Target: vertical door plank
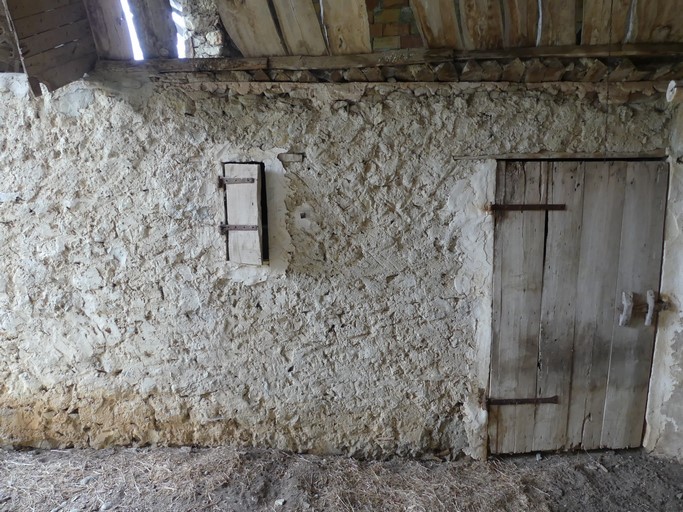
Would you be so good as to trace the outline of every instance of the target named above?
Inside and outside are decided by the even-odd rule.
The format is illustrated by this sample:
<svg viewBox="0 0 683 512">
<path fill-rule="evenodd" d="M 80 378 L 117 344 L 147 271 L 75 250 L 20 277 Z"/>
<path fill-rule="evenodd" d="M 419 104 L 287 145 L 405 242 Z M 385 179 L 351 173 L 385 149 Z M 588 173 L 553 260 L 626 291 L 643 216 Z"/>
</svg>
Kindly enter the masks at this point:
<svg viewBox="0 0 683 512">
<path fill-rule="evenodd" d="M 545 215 L 541 212 L 505 212 L 498 220 L 495 242 L 495 257 L 499 266 L 499 272 L 494 291 L 500 304 L 493 326 L 493 346 L 490 396 L 497 398 L 519 398 L 534 397 L 536 392 L 536 372 L 541 301 L 545 222 Z M 535 407 L 531 405 L 512 406 L 490 406 L 492 417 L 496 422 L 491 448 L 494 453 L 520 453 L 531 451 Z M 509 162 L 506 167 L 504 202 L 513 204 L 546 203 L 547 196 L 545 170 L 540 163 Z"/>
<path fill-rule="evenodd" d="M 372 49 L 367 9 L 365 0 L 347 0 L 343 2 L 336 0 L 321 0 L 324 26 L 326 30 L 329 50 L 334 55 L 371 53 Z"/>
<path fill-rule="evenodd" d="M 668 171 L 666 162 L 628 162 L 627 167 L 625 197 L 621 236 L 619 267 L 615 302 L 620 304 L 622 291 L 633 292 L 636 304 L 645 302 L 646 292 L 650 289 L 658 291 L 661 267 L 664 219 L 668 184 Z M 637 447 L 641 444 L 655 332 L 655 326 L 644 327 L 644 313 L 634 315 L 629 326 L 618 326 L 618 312 L 615 317 L 603 421 L 601 446 L 611 448 Z"/>
<path fill-rule="evenodd" d="M 500 2 L 487 0 L 459 0 L 462 31 L 462 37 L 464 48 L 469 50 L 480 49 L 491 49 L 503 47 L 503 23 Z"/>
<path fill-rule="evenodd" d="M 635 0 L 633 19 L 632 33 L 629 42 L 657 43 L 666 42 L 678 42 L 683 41 L 683 8 L 679 1 L 663 0 Z"/>
<path fill-rule="evenodd" d="M 616 44 L 625 42 L 629 27 L 629 14 L 632 0 L 584 0 L 582 20 L 582 45 Z"/>
<path fill-rule="evenodd" d="M 574 1 L 540 0 L 541 14 L 541 31 L 538 41 L 538 46 L 550 46 L 573 45 L 576 43 L 576 10 Z"/>
<path fill-rule="evenodd" d="M 133 52 L 131 40 L 120 0 L 85 0 L 86 7 L 99 57 L 104 59 L 117 60 L 133 60 Z"/>
<path fill-rule="evenodd" d="M 503 3 L 504 33 L 504 47 L 508 48 L 515 47 L 532 47 L 536 45 L 538 22 L 538 0 L 508 0 Z"/>
<path fill-rule="evenodd" d="M 245 57 L 282 56 L 287 54 L 278 32 L 267 0 L 251 0 L 247 2 L 240 0 L 216 0 L 217 9 L 222 22 L 228 34 Z"/>
<path fill-rule="evenodd" d="M 129 0 L 129 4 L 133 14 L 135 26 L 142 52 L 145 58 L 177 58 L 177 30 L 172 17 L 172 10 L 169 0 Z"/>
<path fill-rule="evenodd" d="M 533 445 L 533 451 L 553 450 L 566 446 L 566 428 L 570 396 L 571 374 L 571 355 L 573 350 L 575 310 L 577 303 L 577 279 L 582 222 L 582 214 L 584 194 L 584 170 L 579 161 L 547 163 L 550 168 L 548 203 L 566 204 L 566 211 L 548 211 L 547 237 L 545 244 L 545 269 L 543 274 L 538 365 L 537 390 L 536 396 L 541 397 L 559 396 L 559 404 L 540 404 L 536 406 Z"/>
<path fill-rule="evenodd" d="M 327 49 L 318 18 L 311 0 L 272 0 L 276 12 L 284 40 L 290 55 L 327 55 Z"/>
<path fill-rule="evenodd" d="M 568 448 L 597 449 L 600 443 L 610 350 L 615 314 L 614 296 L 616 290 L 624 195 L 626 176 L 626 162 L 585 162 L 583 217 L 579 259 L 571 397 L 567 430 Z"/>
<path fill-rule="evenodd" d="M 260 164 L 224 164 L 225 178 L 243 179 L 247 178 L 255 180 L 251 183 L 226 184 L 226 196 L 227 220 L 229 225 L 259 226 L 257 230 L 233 231 L 228 231 L 228 242 L 229 260 L 237 263 L 261 265 L 263 261 L 262 254 L 262 225 L 260 201 L 261 193 Z"/>
<path fill-rule="evenodd" d="M 463 49 L 462 41 L 456 13 L 455 4 L 452 0 L 410 0 L 410 5 L 415 16 L 420 33 L 425 44 L 429 48 L 446 48 Z"/>
</svg>

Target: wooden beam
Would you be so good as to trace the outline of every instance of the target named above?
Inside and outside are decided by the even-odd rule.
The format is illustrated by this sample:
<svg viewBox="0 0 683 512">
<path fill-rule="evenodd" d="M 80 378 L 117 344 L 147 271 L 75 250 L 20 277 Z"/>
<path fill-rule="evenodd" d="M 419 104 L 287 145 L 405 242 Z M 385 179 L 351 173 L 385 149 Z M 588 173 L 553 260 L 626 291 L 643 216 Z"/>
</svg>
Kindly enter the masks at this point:
<svg viewBox="0 0 683 512">
<path fill-rule="evenodd" d="M 272 0 L 277 16 L 285 44 L 290 55 L 326 55 L 328 51 L 319 21 L 311 0 Z"/>
<path fill-rule="evenodd" d="M 544 46 L 571 45 L 576 43 L 576 9 L 574 1 L 540 0 L 540 7 L 541 31 L 538 40 L 538 46 Z"/>
<path fill-rule="evenodd" d="M 251 0 L 247 2 L 243 0 L 215 0 L 221 20 L 230 37 L 245 57 L 253 57 L 287 55 L 287 53 L 279 34 L 267 0 Z"/>
<path fill-rule="evenodd" d="M 168 0 L 128 0 L 133 15 L 133 19 L 141 49 L 145 58 L 177 58 L 177 30 L 172 17 L 172 9 Z"/>
<path fill-rule="evenodd" d="M 462 37 L 464 48 L 469 50 L 480 49 L 503 48 L 503 23 L 500 2 L 487 0 L 459 0 L 460 13 L 462 30 Z"/>
<path fill-rule="evenodd" d="M 454 2 L 451 0 L 410 0 L 410 5 L 415 16 L 418 28 L 422 37 L 423 41 L 428 48 L 444 48 L 463 49 L 463 46 Z"/>
<path fill-rule="evenodd" d="M 323 19 L 330 53 L 334 55 L 362 54 L 372 52 L 370 37 L 368 15 L 365 0 L 347 0 L 343 2 L 336 0 L 321 0 Z"/>
<path fill-rule="evenodd" d="M 524 48 L 514 48 L 496 51 L 468 51 L 414 49 L 391 51 L 357 55 L 321 56 L 296 56 L 248 58 L 239 59 L 227 58 L 192 59 L 159 59 L 147 61 L 136 61 L 118 62 L 105 60 L 101 62 L 100 69 L 112 71 L 143 69 L 160 73 L 179 73 L 277 69 L 290 70 L 368 68 L 398 66 L 429 63 L 434 64 L 449 62 L 466 62 L 472 60 L 505 60 L 546 58 L 583 59 L 638 57 L 645 58 L 650 57 L 667 58 L 678 61 L 683 57 L 683 43 L 659 45 L 608 45 Z"/>
<path fill-rule="evenodd" d="M 503 46 L 507 48 L 514 47 L 530 47 L 535 46 L 537 38 L 538 22 L 539 13 L 537 0 L 508 0 L 503 3 L 503 23 L 504 27 L 503 38 Z"/>
<path fill-rule="evenodd" d="M 583 7 L 582 40 L 582 44 L 588 45 L 601 44 L 614 44 L 626 42 L 626 38 L 629 28 L 629 14 L 632 0 L 584 0 Z"/>
<path fill-rule="evenodd" d="M 102 59 L 121 60 L 128 60 L 133 58 L 133 50 L 130 36 L 123 11 L 119 0 L 84 0 L 85 2 L 98 54 Z"/>
</svg>

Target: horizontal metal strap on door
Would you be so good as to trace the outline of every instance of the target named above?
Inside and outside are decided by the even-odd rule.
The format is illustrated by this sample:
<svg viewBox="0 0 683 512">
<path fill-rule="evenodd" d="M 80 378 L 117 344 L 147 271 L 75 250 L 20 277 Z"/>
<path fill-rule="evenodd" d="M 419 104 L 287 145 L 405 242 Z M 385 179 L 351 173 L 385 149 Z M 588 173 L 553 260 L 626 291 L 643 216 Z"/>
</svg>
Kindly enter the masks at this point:
<svg viewBox="0 0 683 512">
<path fill-rule="evenodd" d="M 221 224 L 220 227 L 221 234 L 225 235 L 226 234 L 231 231 L 256 231 L 260 228 L 256 225 L 235 225 Z"/>
<path fill-rule="evenodd" d="M 500 406 L 509 405 L 543 404 L 559 404 L 559 397 L 557 395 L 550 397 L 528 398 L 497 399 L 495 398 L 488 398 L 487 401 L 488 405 Z"/>
<path fill-rule="evenodd" d="M 485 210 L 493 212 L 506 211 L 562 211 L 566 210 L 566 204 L 489 204 Z"/>
<path fill-rule="evenodd" d="M 225 185 L 242 184 L 251 184 L 255 183 L 255 178 L 230 178 L 219 176 L 219 186 L 224 187 Z"/>
</svg>

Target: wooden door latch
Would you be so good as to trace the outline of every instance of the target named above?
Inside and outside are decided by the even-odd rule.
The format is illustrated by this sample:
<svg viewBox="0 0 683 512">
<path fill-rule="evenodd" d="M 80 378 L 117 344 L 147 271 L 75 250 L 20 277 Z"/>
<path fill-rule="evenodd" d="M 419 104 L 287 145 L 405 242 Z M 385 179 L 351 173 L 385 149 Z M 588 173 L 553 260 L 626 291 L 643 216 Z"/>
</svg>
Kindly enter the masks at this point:
<svg viewBox="0 0 683 512">
<path fill-rule="evenodd" d="M 653 325 L 657 313 L 671 308 L 670 302 L 657 297 L 658 293 L 653 290 L 648 290 L 646 294 L 646 303 L 634 304 L 634 292 L 622 292 L 622 305 L 617 309 L 620 313 L 619 320 L 619 326 L 628 326 L 632 318 L 633 312 L 646 312 L 645 325 L 649 326 Z"/>
</svg>

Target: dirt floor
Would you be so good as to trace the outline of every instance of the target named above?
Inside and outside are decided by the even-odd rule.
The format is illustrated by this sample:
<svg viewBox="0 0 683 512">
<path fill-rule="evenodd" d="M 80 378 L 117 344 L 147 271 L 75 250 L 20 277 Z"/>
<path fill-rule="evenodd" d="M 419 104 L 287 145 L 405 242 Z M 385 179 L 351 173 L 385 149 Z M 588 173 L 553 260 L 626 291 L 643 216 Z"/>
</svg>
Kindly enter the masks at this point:
<svg viewBox="0 0 683 512">
<path fill-rule="evenodd" d="M 683 511 L 683 466 L 647 456 L 638 451 L 581 453 L 572 455 L 545 455 L 539 461 L 535 456 L 497 459 L 485 463 L 465 459 L 454 461 L 422 460 L 357 461 L 349 458 L 306 456 L 266 450 L 221 448 L 211 449 L 130 449 L 106 450 L 0 451 L 0 511 L 276 511 L 567 511 L 598 512 Z"/>
</svg>

